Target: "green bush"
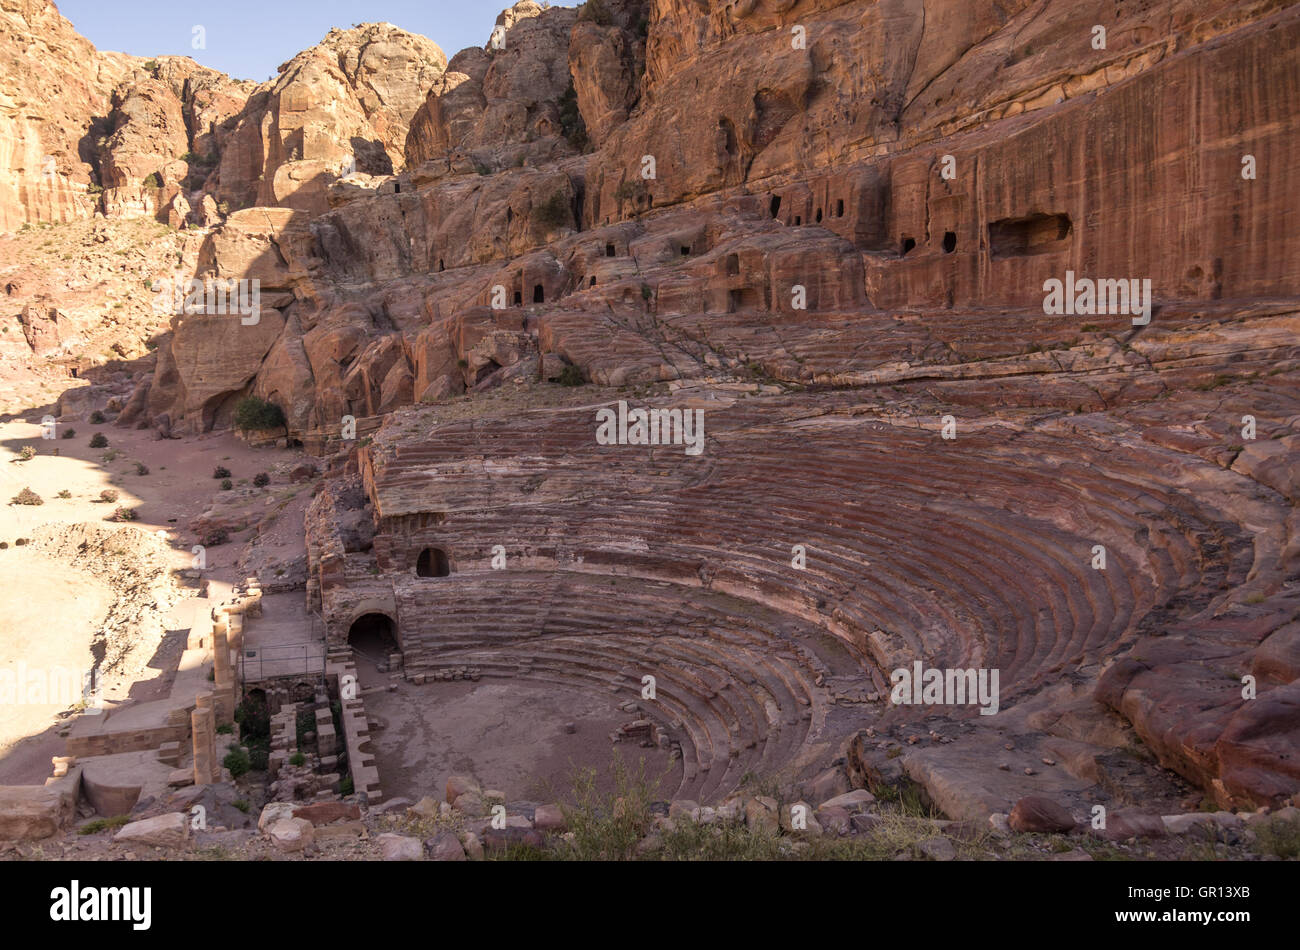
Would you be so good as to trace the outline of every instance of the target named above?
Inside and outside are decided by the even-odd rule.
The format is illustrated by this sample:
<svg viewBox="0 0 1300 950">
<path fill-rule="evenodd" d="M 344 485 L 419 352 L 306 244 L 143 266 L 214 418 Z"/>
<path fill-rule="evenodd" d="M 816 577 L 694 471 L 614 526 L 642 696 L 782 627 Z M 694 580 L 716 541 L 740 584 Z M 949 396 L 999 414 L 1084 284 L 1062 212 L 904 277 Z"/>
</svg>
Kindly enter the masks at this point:
<svg viewBox="0 0 1300 950">
<path fill-rule="evenodd" d="M 68 428 L 63 432 L 62 438 L 67 439 L 75 438 L 76 430 L 72 428 Z"/>
<path fill-rule="evenodd" d="M 115 817 L 93 819 L 77 830 L 79 835 L 91 835 L 107 830 L 116 830 L 130 822 L 129 815 L 120 815 Z"/>
<path fill-rule="evenodd" d="M 256 748 L 252 748 L 249 753 L 250 766 L 252 770 L 265 772 L 269 766 L 269 753 L 266 749 Z"/>
<path fill-rule="evenodd" d="M 108 446 L 108 438 L 102 433 L 95 433 L 92 437 L 89 443 L 89 447 L 94 448 L 104 448 Z"/>
<path fill-rule="evenodd" d="M 278 405 L 254 396 L 249 396 L 240 400 L 235 407 L 234 420 L 236 427 L 244 431 L 273 429 L 285 426 L 287 421 L 282 409 Z"/>
<path fill-rule="evenodd" d="M 231 471 L 223 466 L 217 466 L 213 472 L 213 479 L 220 479 L 229 478 L 231 475 Z"/>
<path fill-rule="evenodd" d="M 233 483 L 231 479 L 227 478 L 222 480 L 220 484 L 221 490 L 231 490 L 233 487 Z"/>
<path fill-rule="evenodd" d="M 162 188 L 163 182 L 158 172 L 156 171 L 151 173 L 142 180 L 142 185 L 147 188 Z"/>
<path fill-rule="evenodd" d="M 299 767 L 304 764 L 306 760 L 304 754 L 300 752 L 296 752 L 289 758 L 289 762 L 292 766 Z"/>
<path fill-rule="evenodd" d="M 72 496 L 69 490 L 63 489 L 65 490 L 61 490 L 57 493 L 57 497 L 61 499 L 70 499 Z"/>
<path fill-rule="evenodd" d="M 579 152 L 586 152 L 591 144 L 577 100 L 575 87 L 571 81 L 559 101 L 559 115 L 562 133 L 566 140 Z"/>
<path fill-rule="evenodd" d="M 228 769 L 234 778 L 238 778 L 250 771 L 250 761 L 248 753 L 242 748 L 237 747 L 230 750 L 223 760 L 223 766 Z"/>
<path fill-rule="evenodd" d="M 107 503 L 113 503 L 117 501 L 119 497 L 118 491 L 113 489 L 105 489 L 100 492 L 99 501 Z"/>
<path fill-rule="evenodd" d="M 556 191 L 540 204 L 534 208 L 533 221 L 536 227 L 548 232 L 567 226 L 572 222 L 572 216 L 568 196 L 562 191 Z"/>
<path fill-rule="evenodd" d="M 270 483 L 270 475 L 264 471 L 255 475 L 253 479 L 253 485 L 257 487 L 264 487 Z"/>
<path fill-rule="evenodd" d="M 142 476 L 148 475 L 150 472 L 149 468 L 143 463 L 137 462 L 135 467 L 136 469 L 136 474 Z"/>
<path fill-rule="evenodd" d="M 43 505 L 43 499 L 36 493 L 29 488 L 25 487 L 12 500 L 12 504 L 31 506 Z"/>
<path fill-rule="evenodd" d="M 578 366 L 571 364 L 566 364 L 562 370 L 558 378 L 558 382 L 562 385 L 567 386 L 579 386 L 585 383 L 582 371 Z"/>
<path fill-rule="evenodd" d="M 20 461 L 28 461 L 35 457 L 36 452 L 33 446 L 23 446 L 19 454 Z"/>
<path fill-rule="evenodd" d="M 104 423 L 107 420 L 102 411 L 96 410 L 89 415 L 89 422 L 95 425 L 99 425 Z"/>
<path fill-rule="evenodd" d="M 580 9 L 579 19 L 591 22 L 599 26 L 606 27 L 613 25 L 613 18 L 602 0 L 587 0 Z"/>
</svg>

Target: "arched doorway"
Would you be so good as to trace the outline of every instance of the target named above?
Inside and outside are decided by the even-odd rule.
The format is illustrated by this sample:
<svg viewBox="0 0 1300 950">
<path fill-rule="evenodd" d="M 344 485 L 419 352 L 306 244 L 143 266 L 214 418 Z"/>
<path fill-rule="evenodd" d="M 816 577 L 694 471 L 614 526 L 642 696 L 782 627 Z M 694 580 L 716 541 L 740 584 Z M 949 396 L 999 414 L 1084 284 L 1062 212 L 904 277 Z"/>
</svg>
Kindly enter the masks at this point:
<svg viewBox="0 0 1300 950">
<path fill-rule="evenodd" d="M 450 575 L 449 561 L 445 552 L 441 548 L 432 547 L 422 550 L 418 556 L 416 564 L 416 574 L 420 577 L 445 577 Z"/>
<path fill-rule="evenodd" d="M 357 617 L 351 625 L 348 635 L 348 644 L 357 652 L 375 661 L 386 660 L 389 654 L 395 652 L 399 649 L 393 620 L 383 613 L 370 612 Z"/>
</svg>

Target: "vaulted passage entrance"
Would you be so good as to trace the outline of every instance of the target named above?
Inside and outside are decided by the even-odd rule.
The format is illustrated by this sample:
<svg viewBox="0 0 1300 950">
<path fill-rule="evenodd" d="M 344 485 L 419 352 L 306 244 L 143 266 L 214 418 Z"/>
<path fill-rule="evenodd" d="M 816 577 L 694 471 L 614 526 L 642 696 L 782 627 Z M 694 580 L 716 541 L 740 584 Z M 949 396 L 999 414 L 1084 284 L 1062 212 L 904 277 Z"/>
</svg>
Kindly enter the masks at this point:
<svg viewBox="0 0 1300 950">
<path fill-rule="evenodd" d="M 374 661 L 384 660 L 392 653 L 399 650 L 393 621 L 384 614 L 372 612 L 361 615 L 351 625 L 348 636 L 348 643 L 359 653 Z"/>
<path fill-rule="evenodd" d="M 416 565 L 416 574 L 420 577 L 445 577 L 450 575 L 449 562 L 446 553 L 440 548 L 426 548 L 419 553 Z"/>
</svg>

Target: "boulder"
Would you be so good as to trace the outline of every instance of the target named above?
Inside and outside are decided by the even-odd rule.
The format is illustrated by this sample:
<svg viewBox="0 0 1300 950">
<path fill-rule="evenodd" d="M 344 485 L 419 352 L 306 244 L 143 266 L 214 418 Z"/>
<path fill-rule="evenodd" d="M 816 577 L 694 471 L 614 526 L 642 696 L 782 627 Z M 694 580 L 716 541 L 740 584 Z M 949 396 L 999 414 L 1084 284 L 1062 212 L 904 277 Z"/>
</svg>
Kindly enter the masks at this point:
<svg viewBox="0 0 1300 950">
<path fill-rule="evenodd" d="M 456 834 L 450 831 L 443 831 L 425 843 L 430 860 L 441 861 L 463 861 L 468 859 L 465 850 Z"/>
<path fill-rule="evenodd" d="M 174 848 L 184 846 L 189 836 L 189 818 L 178 811 L 125 824 L 113 837 L 113 842 L 120 844 L 137 844 L 155 847 Z"/>
<path fill-rule="evenodd" d="M 417 838 L 397 834 L 387 833 L 378 836 L 377 841 L 380 847 L 383 860 L 388 861 L 418 861 L 424 859 L 424 849 L 421 841 Z"/>
<path fill-rule="evenodd" d="M 1040 833 L 1063 832 L 1073 829 L 1076 823 L 1070 812 L 1056 802 L 1043 796 L 1026 796 L 1017 801 L 1010 814 L 1008 822 L 1011 829 L 1018 832 L 1035 832 Z"/>
</svg>

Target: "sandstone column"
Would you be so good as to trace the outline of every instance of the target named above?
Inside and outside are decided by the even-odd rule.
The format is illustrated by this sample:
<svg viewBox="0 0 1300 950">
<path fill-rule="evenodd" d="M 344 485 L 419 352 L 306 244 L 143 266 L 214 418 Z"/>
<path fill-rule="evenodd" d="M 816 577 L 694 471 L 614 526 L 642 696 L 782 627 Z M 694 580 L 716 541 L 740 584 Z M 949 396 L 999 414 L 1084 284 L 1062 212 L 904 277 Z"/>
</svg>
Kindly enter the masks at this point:
<svg viewBox="0 0 1300 950">
<path fill-rule="evenodd" d="M 191 723 L 192 733 L 194 782 L 197 786 L 212 783 L 215 752 L 215 724 L 212 709 L 200 705 L 191 712 Z"/>
</svg>

